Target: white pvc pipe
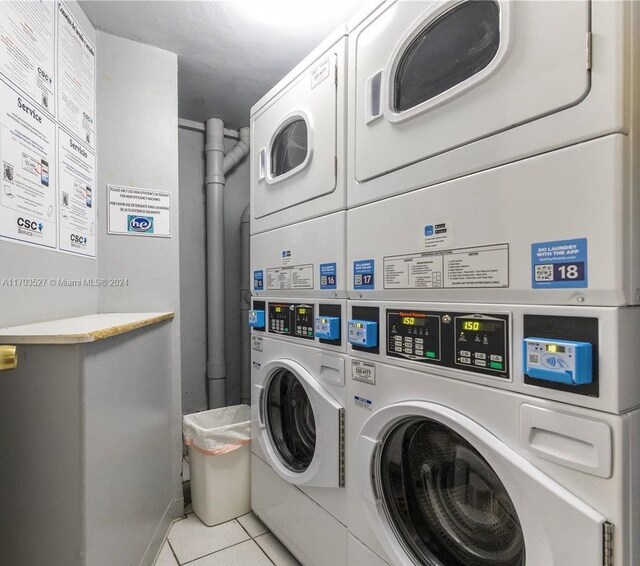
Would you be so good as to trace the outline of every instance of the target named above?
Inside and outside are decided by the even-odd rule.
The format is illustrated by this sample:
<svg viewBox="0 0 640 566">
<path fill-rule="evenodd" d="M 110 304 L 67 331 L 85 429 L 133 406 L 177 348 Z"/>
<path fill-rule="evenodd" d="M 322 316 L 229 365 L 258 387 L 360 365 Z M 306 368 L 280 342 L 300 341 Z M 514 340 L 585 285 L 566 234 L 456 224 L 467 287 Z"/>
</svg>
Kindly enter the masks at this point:
<svg viewBox="0 0 640 566">
<path fill-rule="evenodd" d="M 226 406 L 226 341 L 224 277 L 225 273 L 224 242 L 224 203 L 225 173 L 238 163 L 249 151 L 247 128 L 237 145 L 231 150 L 229 159 L 225 161 L 224 146 L 224 123 L 219 118 L 213 118 L 206 121 L 206 183 L 207 193 L 206 204 L 207 226 L 207 357 L 208 403 L 210 409 Z"/>
<path fill-rule="evenodd" d="M 251 405 L 251 336 L 248 321 L 248 313 L 251 307 L 251 292 L 250 287 L 251 283 L 250 272 L 250 207 L 248 204 L 241 215 L 241 297 L 240 301 L 241 319 L 242 338 L 241 365 L 241 403 Z"/>
</svg>

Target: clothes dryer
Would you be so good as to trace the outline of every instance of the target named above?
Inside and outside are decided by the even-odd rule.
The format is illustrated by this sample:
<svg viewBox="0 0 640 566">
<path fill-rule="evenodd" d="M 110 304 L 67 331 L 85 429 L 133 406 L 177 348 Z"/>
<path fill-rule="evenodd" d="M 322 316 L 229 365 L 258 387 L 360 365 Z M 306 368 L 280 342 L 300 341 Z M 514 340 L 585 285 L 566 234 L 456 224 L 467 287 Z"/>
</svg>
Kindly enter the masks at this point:
<svg viewBox="0 0 640 566">
<path fill-rule="evenodd" d="M 586 0 L 550 2 L 494 0 L 486 1 L 453 0 L 418 2 L 390 0 L 349 33 L 349 141 L 348 208 L 617 132 L 633 136 L 639 121 L 640 79 L 640 4 L 631 1 L 593 2 Z"/>
<path fill-rule="evenodd" d="M 347 265 L 350 297 L 395 300 L 613 306 L 633 305 L 640 303 L 640 225 L 636 220 L 640 215 L 639 185 L 633 163 L 632 139 L 625 134 L 613 134 L 416 190 L 348 210 Z"/>
<path fill-rule="evenodd" d="M 345 209 L 346 85 L 346 25 L 329 37 L 258 102 L 251 108 L 251 235 L 326 214 Z"/>
<path fill-rule="evenodd" d="M 262 337 L 256 331 L 252 337 L 252 506 L 254 511 L 287 547 L 306 565 L 347 564 L 347 545 L 344 449 L 345 355 L 334 351 L 318 349 L 275 338 Z"/>
</svg>

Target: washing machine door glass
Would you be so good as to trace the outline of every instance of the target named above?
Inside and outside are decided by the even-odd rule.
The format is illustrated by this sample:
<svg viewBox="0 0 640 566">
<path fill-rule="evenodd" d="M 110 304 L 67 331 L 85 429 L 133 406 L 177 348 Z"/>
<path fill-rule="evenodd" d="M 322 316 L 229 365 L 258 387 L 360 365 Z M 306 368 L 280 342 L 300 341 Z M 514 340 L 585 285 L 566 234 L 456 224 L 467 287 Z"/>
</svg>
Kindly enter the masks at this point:
<svg viewBox="0 0 640 566">
<path fill-rule="evenodd" d="M 497 53 L 500 45 L 500 10 L 497 2 L 483 0 L 458 4 L 431 23 L 411 42 L 398 64 L 394 84 L 394 104 L 396 112 L 405 111 L 431 99 L 468 79 L 489 65 Z"/>
<path fill-rule="evenodd" d="M 314 456 L 316 441 L 316 424 L 310 400 L 303 386 L 296 376 L 289 370 L 282 368 L 274 373 L 269 383 L 265 400 L 266 425 L 270 439 L 281 462 L 290 470 L 297 473 L 303 473 L 309 466 Z"/>
<path fill-rule="evenodd" d="M 403 420 L 386 435 L 376 468 L 378 484 L 381 488 L 387 517 L 405 549 L 417 563 L 432 566 L 523 566 L 525 562 L 524 536 L 514 506 L 500 479 L 479 452 L 462 437 L 444 425 L 428 419 L 415 417 Z"/>
<path fill-rule="evenodd" d="M 278 177 L 293 170 L 301 165 L 305 161 L 308 151 L 308 128 L 305 120 L 301 118 L 292 121 L 285 125 L 278 133 L 274 139 L 273 144 L 271 149 L 270 172 L 272 178 Z"/>
</svg>

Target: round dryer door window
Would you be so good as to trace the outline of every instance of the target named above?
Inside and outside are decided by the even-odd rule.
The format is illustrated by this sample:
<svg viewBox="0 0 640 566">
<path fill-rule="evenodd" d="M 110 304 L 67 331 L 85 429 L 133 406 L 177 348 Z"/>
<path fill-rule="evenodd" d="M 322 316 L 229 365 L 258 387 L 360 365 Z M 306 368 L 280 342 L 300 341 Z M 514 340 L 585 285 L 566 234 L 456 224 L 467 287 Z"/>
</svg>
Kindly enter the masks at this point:
<svg viewBox="0 0 640 566">
<path fill-rule="evenodd" d="M 297 377 L 289 370 L 283 368 L 275 372 L 270 380 L 266 394 L 265 403 L 266 424 L 270 438 L 280 460 L 291 471 L 298 473 L 304 472 L 310 465 L 314 455 L 316 442 L 316 426 L 312 406 L 308 396 L 303 386 Z"/>
<path fill-rule="evenodd" d="M 378 483 L 382 491 L 387 517 L 403 546 L 416 563 L 431 566 L 523 566 L 525 562 L 524 536 L 514 506 L 500 479 L 480 453 L 461 436 L 444 425 L 428 419 L 415 417 L 403 420 L 386 435 L 376 468 Z"/>
</svg>

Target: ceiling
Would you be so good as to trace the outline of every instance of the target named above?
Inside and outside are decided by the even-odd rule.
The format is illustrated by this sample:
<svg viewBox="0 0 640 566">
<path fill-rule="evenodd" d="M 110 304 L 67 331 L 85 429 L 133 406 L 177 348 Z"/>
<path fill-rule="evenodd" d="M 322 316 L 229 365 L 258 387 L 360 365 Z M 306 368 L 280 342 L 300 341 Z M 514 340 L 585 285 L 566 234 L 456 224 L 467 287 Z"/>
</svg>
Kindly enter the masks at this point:
<svg viewBox="0 0 640 566">
<path fill-rule="evenodd" d="M 179 64 L 179 117 L 201 122 L 213 116 L 222 117 L 227 127 L 235 129 L 248 124 L 250 107 L 258 100 L 291 69 L 321 42 L 324 37 L 368 4 L 371 0 L 271 0 L 147 1 L 79 0 L 80 6 L 97 29 L 177 53 Z"/>
</svg>

